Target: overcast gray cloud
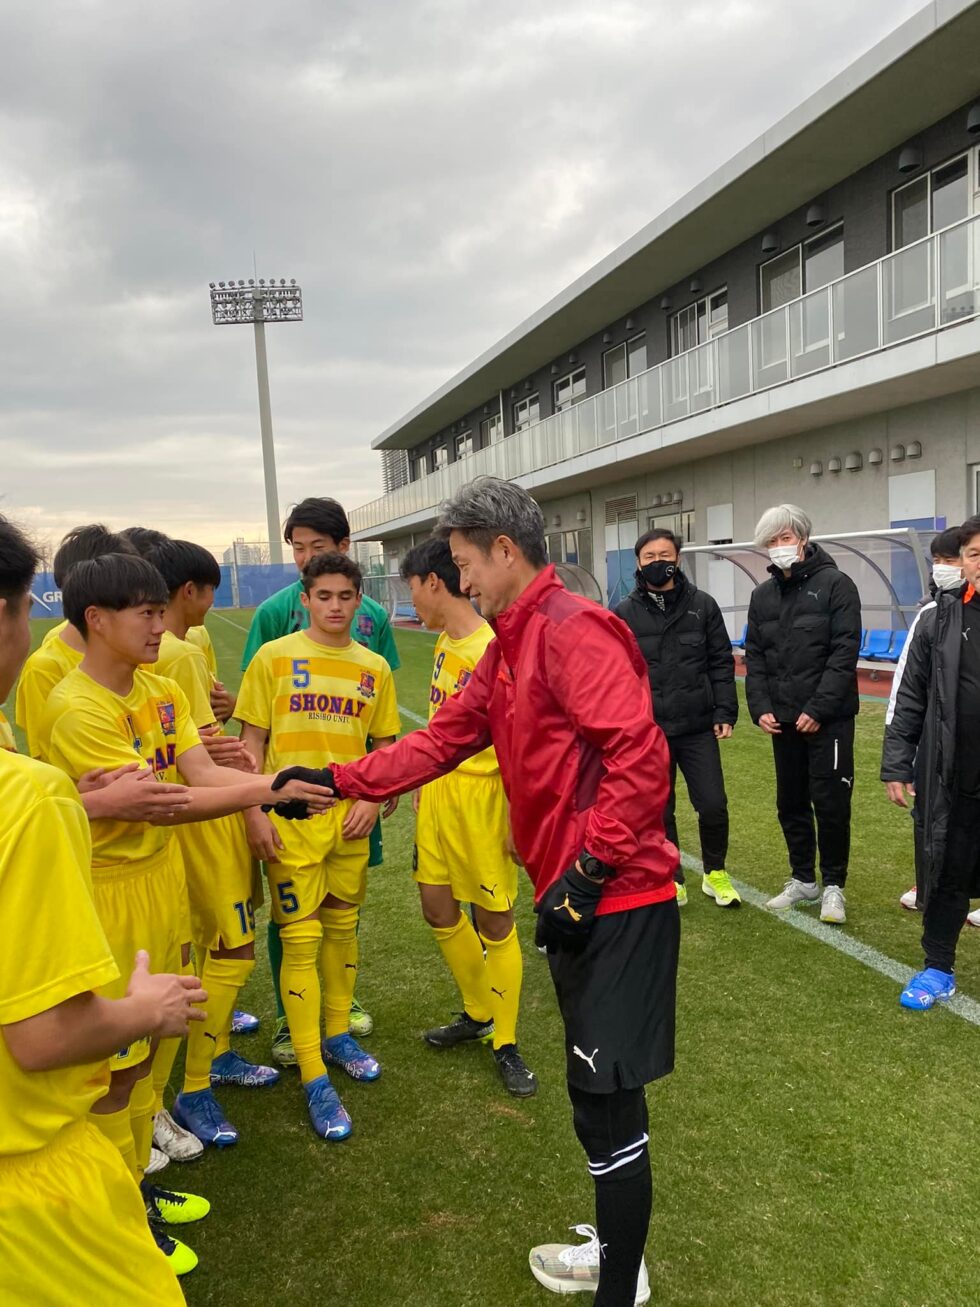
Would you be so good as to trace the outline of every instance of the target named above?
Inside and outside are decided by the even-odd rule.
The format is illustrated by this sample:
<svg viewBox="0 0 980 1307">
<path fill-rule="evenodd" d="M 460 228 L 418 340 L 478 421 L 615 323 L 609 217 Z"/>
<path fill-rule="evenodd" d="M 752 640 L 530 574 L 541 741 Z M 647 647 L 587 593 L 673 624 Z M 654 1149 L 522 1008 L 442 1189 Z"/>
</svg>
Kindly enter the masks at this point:
<svg viewBox="0 0 980 1307">
<path fill-rule="evenodd" d="M 355 3 L 172 0 L 169 4 L 47 0 L 43 5 L 0 4 L 4 75 L 0 87 L 0 506 L 50 538 L 82 519 L 149 524 L 193 537 L 220 551 L 237 535 L 265 535 L 251 332 L 210 325 L 207 282 L 251 275 L 254 249 L 260 275 L 297 278 L 304 288 L 306 322 L 268 330 L 281 503 L 285 505 L 315 488 L 353 506 L 380 493 L 380 459 L 368 447 L 373 436 L 919 7 L 919 0 L 691 0 L 687 3 L 575 0 L 408 0 Z"/>
</svg>

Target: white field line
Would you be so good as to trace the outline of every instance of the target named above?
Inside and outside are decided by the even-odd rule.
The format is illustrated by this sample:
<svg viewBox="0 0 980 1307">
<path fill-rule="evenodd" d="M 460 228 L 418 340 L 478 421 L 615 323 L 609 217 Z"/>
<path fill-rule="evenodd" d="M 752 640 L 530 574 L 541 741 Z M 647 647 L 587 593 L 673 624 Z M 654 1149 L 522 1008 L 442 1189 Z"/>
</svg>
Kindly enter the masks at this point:
<svg viewBox="0 0 980 1307">
<path fill-rule="evenodd" d="M 231 619 L 218 610 L 212 608 L 209 612 L 209 616 L 216 617 L 239 630 L 248 632 L 249 628 Z"/>
<path fill-rule="evenodd" d="M 793 909 L 777 912 L 768 911 L 765 906 L 770 896 L 745 883 L 732 877 L 732 881 L 744 901 L 774 918 L 814 938 L 895 982 L 904 985 L 910 977 L 910 968 L 849 935 L 838 927 L 828 925 L 807 915 L 805 909 Z M 958 993 L 948 1003 L 936 1005 L 945 1008 L 966 1021 L 980 1028 L 980 1003 Z M 703 872 L 702 862 L 692 855 L 682 854 L 681 862 L 684 867 L 699 874 Z"/>
</svg>

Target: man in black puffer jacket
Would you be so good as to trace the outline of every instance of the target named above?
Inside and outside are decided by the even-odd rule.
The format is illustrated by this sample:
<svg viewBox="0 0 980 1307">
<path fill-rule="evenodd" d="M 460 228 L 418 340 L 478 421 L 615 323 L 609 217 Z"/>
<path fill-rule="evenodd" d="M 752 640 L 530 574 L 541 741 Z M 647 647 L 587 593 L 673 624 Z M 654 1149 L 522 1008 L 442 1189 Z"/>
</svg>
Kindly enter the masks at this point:
<svg viewBox="0 0 980 1307">
<path fill-rule="evenodd" d="M 807 515 L 793 504 L 769 508 L 756 527 L 755 544 L 769 552 L 771 578 L 755 588 L 750 599 L 745 650 L 747 703 L 752 720 L 772 738 L 776 775 L 778 816 L 788 848 L 791 875 L 782 892 L 767 903 L 772 910 L 822 899 L 814 871 L 818 846 L 823 887 L 821 920 L 839 925 L 846 920 L 844 890 L 848 869 L 853 778 L 854 719 L 859 708 L 856 669 L 861 639 L 861 608 L 857 588 L 819 545 L 810 543 L 811 523 Z"/>
<path fill-rule="evenodd" d="M 730 736 L 738 715 L 731 641 L 716 600 L 693 585 L 679 569 L 680 541 L 668 530 L 654 529 L 641 536 L 634 547 L 637 559 L 636 588 L 614 610 L 631 628 L 647 663 L 656 720 L 667 739 L 670 755 L 670 792 L 663 819 L 669 840 L 678 843 L 675 809 L 676 772 L 679 766 L 698 817 L 703 870 L 702 889 L 721 907 L 737 908 L 741 901 L 725 870 L 729 830 L 729 818 L 718 740 Z M 679 866 L 675 872 L 679 904 L 687 902 L 683 873 Z"/>
</svg>

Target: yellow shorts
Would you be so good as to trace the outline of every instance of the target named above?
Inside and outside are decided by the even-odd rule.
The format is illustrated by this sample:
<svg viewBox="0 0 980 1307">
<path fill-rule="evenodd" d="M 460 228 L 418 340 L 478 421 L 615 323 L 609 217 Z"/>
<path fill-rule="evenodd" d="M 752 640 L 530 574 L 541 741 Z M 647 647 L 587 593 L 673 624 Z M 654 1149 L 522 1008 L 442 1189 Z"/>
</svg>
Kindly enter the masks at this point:
<svg viewBox="0 0 980 1307">
<path fill-rule="evenodd" d="M 186 871 L 182 849 L 178 837 L 179 828 L 173 828 L 169 833 L 168 850 L 173 866 L 173 873 L 176 885 L 178 880 L 181 886 L 179 894 L 180 922 L 180 935 L 182 944 L 186 944 L 192 942 L 192 928 L 189 897 L 186 878 Z"/>
<path fill-rule="evenodd" d="M 351 801 L 345 801 L 323 814 L 302 822 L 289 822 L 272 815 L 284 845 L 278 863 L 265 864 L 270 893 L 270 910 L 273 918 L 280 926 L 314 915 L 328 894 L 352 904 L 363 904 L 366 892 L 369 851 L 369 839 L 345 841 L 341 834 L 343 821 L 351 805 Z"/>
<path fill-rule="evenodd" d="M 190 908 L 192 938 L 195 944 L 208 949 L 236 948 L 255 940 L 255 911 L 263 903 L 262 886 L 257 863 L 252 858 L 241 813 L 210 821 L 177 827 L 177 836 L 183 856 Z"/>
<path fill-rule="evenodd" d="M 518 868 L 508 854 L 509 814 L 507 801 L 499 775 L 474 775 L 456 771 L 422 787 L 417 815 L 414 876 L 417 883 L 449 886 L 456 901 L 473 903 L 490 912 L 512 909 L 517 897 Z"/>
<path fill-rule="evenodd" d="M 47 1146 L 33 1153 L 0 1158 L 0 1303 L 68 1307 L 90 1304 L 100 1307 L 181 1307 L 185 1300 L 176 1278 L 149 1231 L 142 1198 L 117 1149 L 90 1123 L 83 1121 L 67 1127 Z"/>
<path fill-rule="evenodd" d="M 186 890 L 182 863 L 168 847 L 160 853 L 138 861 L 93 869 L 93 896 L 96 910 L 120 973 L 118 980 L 100 989 L 100 993 L 109 998 L 122 998 L 125 994 L 138 950 L 145 949 L 149 954 L 151 971 L 178 973 L 181 968 L 181 946 L 186 940 Z M 110 1059 L 110 1069 L 115 1070 L 141 1063 L 149 1056 L 150 1040 L 144 1037 L 117 1053 Z"/>
</svg>

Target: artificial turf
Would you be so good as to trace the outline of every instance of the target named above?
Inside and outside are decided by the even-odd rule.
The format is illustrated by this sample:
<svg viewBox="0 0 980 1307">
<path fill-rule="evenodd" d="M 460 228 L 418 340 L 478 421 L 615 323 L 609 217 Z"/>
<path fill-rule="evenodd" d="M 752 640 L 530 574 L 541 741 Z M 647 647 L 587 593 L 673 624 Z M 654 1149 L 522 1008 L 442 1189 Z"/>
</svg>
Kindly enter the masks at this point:
<svg viewBox="0 0 980 1307">
<path fill-rule="evenodd" d="M 948 1011 L 914 1014 L 899 1009 L 895 983 L 751 906 L 720 912 L 689 875 L 690 903 L 683 913 L 676 1072 L 649 1090 L 656 1196 L 647 1255 L 655 1304 L 739 1307 L 824 1305 L 946 1307 L 977 1302 L 976 1172 L 971 1138 L 980 1092 L 980 1030 Z M 459 1307 L 490 1302 L 515 1307 L 552 1301 L 528 1274 L 527 1249 L 591 1218 L 591 1189 L 565 1100 L 560 1026 L 544 959 L 532 948 L 529 894 L 518 902 L 519 925 L 526 948 L 520 1044 L 542 1085 L 537 1098 L 519 1103 L 503 1094 L 490 1054 L 481 1046 L 436 1053 L 418 1040 L 424 1026 L 447 1019 L 459 1002 L 428 930 L 421 921 L 411 877 L 411 810 L 406 801 L 385 828 L 386 866 L 373 871 L 363 921 L 359 998 L 375 1017 L 376 1033 L 365 1043 L 385 1066 L 378 1084 L 341 1086 L 356 1132 L 344 1145 L 322 1143 L 310 1132 L 295 1071 L 270 1090 L 222 1092 L 221 1101 L 243 1136 L 238 1147 L 165 1172 L 161 1181 L 208 1195 L 213 1215 L 185 1233 L 202 1263 L 183 1283 L 190 1304 L 274 1303 Z M 912 968 L 919 964 L 919 918 L 896 903 L 911 881 L 911 821 L 887 803 L 877 776 L 884 707 L 863 703 L 857 732 L 853 851 L 846 932 Z M 770 744 L 745 718 L 723 750 L 732 819 L 731 872 L 762 891 L 775 892 L 789 872 L 776 818 Z M 433 639 L 410 630 L 396 634 L 403 665 L 397 679 L 400 704 L 424 716 Z M 268 1060 L 274 1008 L 260 930 L 260 959 L 242 1002 L 263 1018 L 262 1030 L 237 1046 L 254 1060 Z M 223 611 L 208 618 L 223 677 L 234 688 L 248 612 Z M 980 931 L 964 933 L 957 974 L 961 990 L 980 998 Z M 697 853 L 695 822 L 682 794 L 678 805 L 683 846 Z"/>
</svg>

